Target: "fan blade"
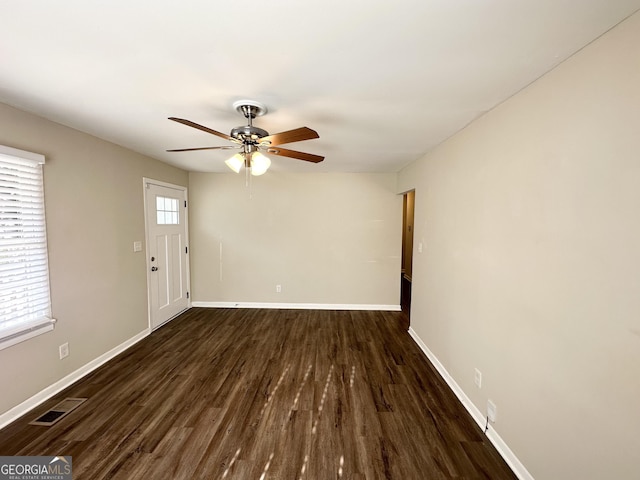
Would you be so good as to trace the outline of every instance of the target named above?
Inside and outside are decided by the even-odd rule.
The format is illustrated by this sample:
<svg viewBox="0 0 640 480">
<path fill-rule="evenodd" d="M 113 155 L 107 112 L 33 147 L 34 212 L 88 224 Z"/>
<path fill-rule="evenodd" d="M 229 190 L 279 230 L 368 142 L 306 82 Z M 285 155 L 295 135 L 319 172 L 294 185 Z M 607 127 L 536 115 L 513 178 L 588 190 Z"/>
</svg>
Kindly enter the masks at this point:
<svg viewBox="0 0 640 480">
<path fill-rule="evenodd" d="M 233 142 L 239 143 L 238 140 L 226 134 L 222 133 L 188 120 L 174 117 L 169 117 L 169 121 L 170 120 L 192 127 L 200 130 L 217 136 Z"/>
<path fill-rule="evenodd" d="M 320 138 L 317 132 L 307 127 L 301 127 L 301 128 L 274 134 L 259 139 L 260 144 L 261 143 L 269 142 L 269 146 L 278 145 L 295 142 L 306 140 Z"/>
<path fill-rule="evenodd" d="M 267 153 L 275 155 L 288 157 L 306 161 L 316 163 L 322 162 L 324 159 L 324 157 L 312 154 L 297 151 L 281 148 L 267 148 Z"/>
<path fill-rule="evenodd" d="M 223 150 L 230 149 L 236 149 L 240 147 L 232 146 L 214 146 L 212 147 L 201 147 L 191 148 L 177 149 L 165 150 L 168 152 L 182 152 L 187 151 L 208 150 L 214 150 L 219 149 Z"/>
</svg>

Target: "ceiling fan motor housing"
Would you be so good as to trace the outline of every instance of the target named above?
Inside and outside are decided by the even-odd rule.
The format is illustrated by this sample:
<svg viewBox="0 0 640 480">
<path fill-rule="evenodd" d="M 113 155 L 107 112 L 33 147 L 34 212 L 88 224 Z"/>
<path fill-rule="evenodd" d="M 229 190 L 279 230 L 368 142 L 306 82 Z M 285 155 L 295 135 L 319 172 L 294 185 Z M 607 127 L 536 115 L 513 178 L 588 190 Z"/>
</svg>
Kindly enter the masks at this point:
<svg viewBox="0 0 640 480">
<path fill-rule="evenodd" d="M 248 139 L 257 140 L 260 138 L 268 136 L 269 134 L 266 130 L 250 125 L 246 125 L 233 128 L 230 133 L 230 136 L 236 138 L 240 140 Z"/>
</svg>

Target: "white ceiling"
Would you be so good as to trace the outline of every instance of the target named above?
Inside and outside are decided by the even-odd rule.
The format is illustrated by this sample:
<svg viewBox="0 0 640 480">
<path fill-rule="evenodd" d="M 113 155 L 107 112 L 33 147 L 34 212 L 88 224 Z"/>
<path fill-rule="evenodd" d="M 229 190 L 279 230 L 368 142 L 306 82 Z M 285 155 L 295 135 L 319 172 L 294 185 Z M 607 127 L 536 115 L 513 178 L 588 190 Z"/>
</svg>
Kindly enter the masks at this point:
<svg viewBox="0 0 640 480">
<path fill-rule="evenodd" d="M 192 171 L 226 171 L 227 151 L 166 153 L 165 149 L 228 144 L 224 140 L 166 119 L 170 116 L 183 117 L 225 133 L 246 122 L 230 105 L 244 97 L 264 103 L 270 112 L 253 123 L 273 133 L 305 126 L 318 130 L 321 139 L 284 145 L 288 148 L 327 156 L 319 165 L 273 156 L 273 171 L 391 172 L 399 170 L 519 90 L 640 8 L 640 0 L 272 0 L 268 1 L 86 0 L 0 0 L 0 101 Z"/>
</svg>

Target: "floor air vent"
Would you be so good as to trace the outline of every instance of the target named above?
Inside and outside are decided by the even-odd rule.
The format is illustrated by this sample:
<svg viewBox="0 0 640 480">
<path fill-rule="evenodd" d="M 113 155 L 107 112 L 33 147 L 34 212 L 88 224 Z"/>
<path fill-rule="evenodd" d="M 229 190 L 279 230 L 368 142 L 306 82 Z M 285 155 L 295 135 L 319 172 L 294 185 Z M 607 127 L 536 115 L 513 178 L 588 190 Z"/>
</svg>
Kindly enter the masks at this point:
<svg viewBox="0 0 640 480">
<path fill-rule="evenodd" d="M 35 420 L 29 423 L 30 425 L 51 426 L 53 425 L 66 416 L 88 399 L 86 398 L 67 398 L 61 402 Z"/>
</svg>

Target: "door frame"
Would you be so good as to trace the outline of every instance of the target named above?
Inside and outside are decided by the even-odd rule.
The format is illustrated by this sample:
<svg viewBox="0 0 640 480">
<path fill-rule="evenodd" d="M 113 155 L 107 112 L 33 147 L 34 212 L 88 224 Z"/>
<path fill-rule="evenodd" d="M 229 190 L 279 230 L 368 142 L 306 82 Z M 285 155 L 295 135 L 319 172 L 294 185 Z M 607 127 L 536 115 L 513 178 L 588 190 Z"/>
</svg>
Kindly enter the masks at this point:
<svg viewBox="0 0 640 480">
<path fill-rule="evenodd" d="M 151 184 L 157 186 L 175 189 L 183 192 L 186 204 L 184 217 L 185 239 L 185 245 L 189 248 L 189 236 L 188 213 L 189 204 L 188 197 L 188 188 L 184 186 L 161 181 L 143 176 L 144 225 L 145 233 L 145 253 L 146 257 L 145 262 L 146 269 L 147 297 L 147 313 L 149 330 L 152 331 L 170 322 L 174 317 L 170 318 L 157 327 L 153 327 L 151 315 L 151 267 L 149 243 L 149 233 L 148 218 L 150 207 L 147 201 L 147 185 Z M 190 250 L 186 260 L 186 281 L 187 291 L 191 293 L 190 282 Z M 192 299 L 190 294 L 187 303 L 187 309 L 192 308 Z"/>
<path fill-rule="evenodd" d="M 411 311 L 412 283 L 413 269 L 415 221 L 415 188 L 402 193 L 403 199 L 402 228 L 401 277 L 401 310 L 405 312 L 410 323 Z M 409 271 L 407 273 L 407 266 Z"/>
</svg>

